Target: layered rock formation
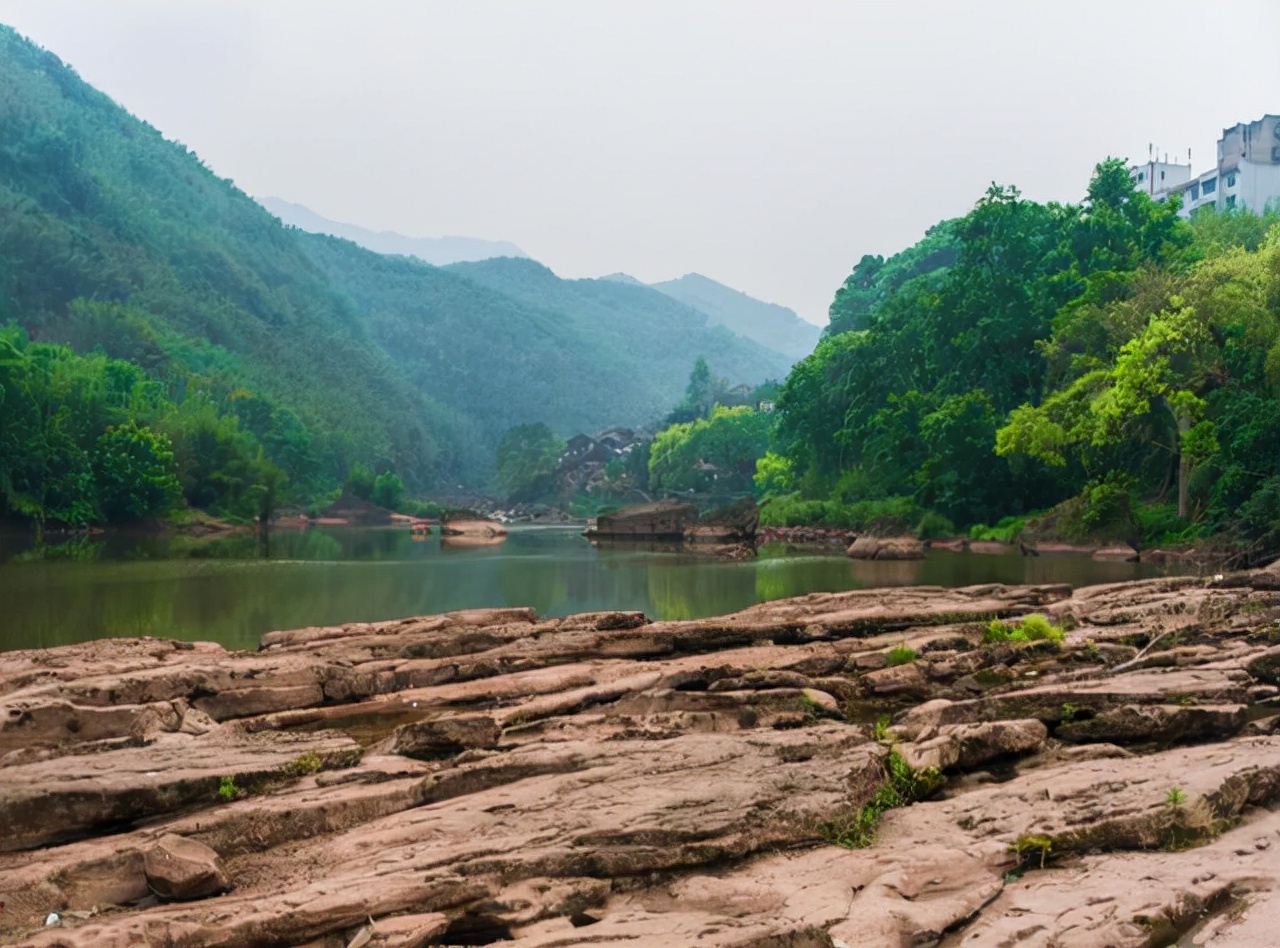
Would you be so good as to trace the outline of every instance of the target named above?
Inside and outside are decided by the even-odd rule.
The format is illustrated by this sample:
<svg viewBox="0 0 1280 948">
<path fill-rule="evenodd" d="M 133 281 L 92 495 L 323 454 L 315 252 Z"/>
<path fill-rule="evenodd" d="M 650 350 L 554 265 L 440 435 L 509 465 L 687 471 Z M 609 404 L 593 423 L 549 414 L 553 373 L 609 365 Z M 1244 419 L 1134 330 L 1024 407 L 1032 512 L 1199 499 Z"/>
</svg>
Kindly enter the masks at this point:
<svg viewBox="0 0 1280 948">
<path fill-rule="evenodd" d="M 657 623 L 627 612 L 545 619 L 513 608 L 267 634 L 256 654 L 153 639 L 111 640 L 0 656 L 0 940 L 37 945 L 450 945 L 821 946 L 1167 946 L 1194 928 L 1197 946 L 1273 945 L 1280 926 L 1280 706 L 1280 594 L 1275 574 L 1255 573 L 1214 583 L 1187 577 L 1073 590 L 1059 586 L 890 589 L 807 595 L 711 620 Z M 989 620 L 1041 611 L 1068 628 L 1065 640 L 983 642 Z"/>
</svg>

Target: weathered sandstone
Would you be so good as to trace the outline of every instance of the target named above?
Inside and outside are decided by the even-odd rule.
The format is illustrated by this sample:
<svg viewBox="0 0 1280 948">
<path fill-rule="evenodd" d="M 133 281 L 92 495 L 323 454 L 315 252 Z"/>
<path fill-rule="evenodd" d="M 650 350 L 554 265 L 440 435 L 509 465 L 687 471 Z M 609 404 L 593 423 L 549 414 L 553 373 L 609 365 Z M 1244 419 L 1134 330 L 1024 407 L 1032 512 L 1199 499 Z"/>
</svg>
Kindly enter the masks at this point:
<svg viewBox="0 0 1280 948">
<path fill-rule="evenodd" d="M 1205 581 L 1187 577 L 1071 590 L 1062 586 L 889 589 L 808 595 L 706 620 L 653 622 L 635 613 L 596 613 L 543 620 L 528 610 L 500 609 L 269 633 L 256 653 L 149 639 L 119 640 L 0 655 L 0 941 L 46 946 L 371 945 L 515 944 L 831 948 L 838 946 L 1142 946 L 1171 944 L 1196 926 L 1196 945 L 1271 945 L 1280 920 L 1280 589 L 1269 571 Z M 1064 642 L 982 643 L 988 621 L 1040 612 L 1067 626 Z"/>
</svg>

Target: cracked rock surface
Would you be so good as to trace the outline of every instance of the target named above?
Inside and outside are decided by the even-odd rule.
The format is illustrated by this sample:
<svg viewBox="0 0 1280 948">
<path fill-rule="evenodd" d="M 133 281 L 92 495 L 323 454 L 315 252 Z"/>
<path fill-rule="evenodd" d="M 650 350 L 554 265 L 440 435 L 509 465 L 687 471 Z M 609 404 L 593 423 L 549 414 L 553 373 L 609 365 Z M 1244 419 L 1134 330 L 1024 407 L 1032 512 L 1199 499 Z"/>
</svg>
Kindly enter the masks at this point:
<svg viewBox="0 0 1280 948">
<path fill-rule="evenodd" d="M 828 948 L 860 946 L 1275 946 L 1280 920 L 1280 581 L 1268 570 L 1207 582 L 1185 577 L 1071 590 L 1064 586 L 882 589 L 802 596 L 707 620 L 651 622 L 633 613 L 597 613 L 543 620 L 526 609 L 500 609 L 269 633 L 256 653 L 153 639 L 104 640 L 51 649 L 0 653 L 0 942 L 52 946 L 412 946 L 478 944 Z M 1064 626 L 1065 641 L 982 642 L 988 622 L 1039 612 Z M 899 794 L 904 772 L 923 790 Z"/>
</svg>

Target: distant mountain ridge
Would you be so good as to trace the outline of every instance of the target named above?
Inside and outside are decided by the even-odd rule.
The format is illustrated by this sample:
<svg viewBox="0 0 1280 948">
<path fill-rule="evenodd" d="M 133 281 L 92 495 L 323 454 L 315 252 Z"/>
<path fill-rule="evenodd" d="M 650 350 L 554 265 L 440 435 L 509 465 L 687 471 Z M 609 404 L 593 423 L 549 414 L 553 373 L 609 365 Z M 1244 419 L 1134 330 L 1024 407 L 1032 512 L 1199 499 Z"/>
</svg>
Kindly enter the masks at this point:
<svg viewBox="0 0 1280 948">
<path fill-rule="evenodd" d="M 428 237 L 412 237 L 389 231 L 377 232 L 352 224 L 331 220 L 302 205 L 271 196 L 257 198 L 259 203 L 286 224 L 311 233 L 340 237 L 378 253 L 412 256 L 437 266 L 442 266 L 457 262 L 474 261 L 498 257 L 528 257 L 520 248 L 512 242 L 458 236 Z"/>
<path fill-rule="evenodd" d="M 789 308 L 759 300 L 700 274 L 690 273 L 678 279 L 652 284 L 652 288 L 706 314 L 714 325 L 722 325 L 736 333 L 798 361 L 812 353 L 821 335 L 821 328 L 805 320 Z"/>
<path fill-rule="evenodd" d="M 599 277 L 599 281 L 652 289 L 706 316 L 710 327 L 723 326 L 731 332 L 781 354 L 794 362 L 811 354 L 822 331 L 787 307 L 762 301 L 695 272 L 661 283 L 647 284 L 622 271 Z M 438 267 L 503 258 L 532 259 L 511 242 L 461 237 L 415 238 L 392 232 L 375 232 L 359 226 L 323 217 L 303 205 L 268 195 L 256 200 L 284 223 L 310 233 L 343 238 L 378 254 L 412 256 Z"/>
</svg>

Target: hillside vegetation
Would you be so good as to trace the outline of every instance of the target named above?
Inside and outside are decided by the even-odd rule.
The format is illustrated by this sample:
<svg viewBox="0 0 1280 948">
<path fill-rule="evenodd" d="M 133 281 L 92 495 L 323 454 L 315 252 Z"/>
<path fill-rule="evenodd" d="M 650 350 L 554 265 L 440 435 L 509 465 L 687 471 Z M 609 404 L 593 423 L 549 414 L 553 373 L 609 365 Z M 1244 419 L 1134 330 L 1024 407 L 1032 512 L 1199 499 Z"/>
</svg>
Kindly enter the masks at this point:
<svg viewBox="0 0 1280 948">
<path fill-rule="evenodd" d="M 138 368 L 172 412 L 199 417 L 212 456 L 232 458 L 254 485 L 228 475 L 221 490 L 184 492 L 184 502 L 229 511 L 244 509 L 244 492 L 268 479 L 290 499 L 303 501 L 336 487 L 355 465 L 398 472 L 413 493 L 456 483 L 488 484 L 496 447 L 507 426 L 540 421 L 563 433 L 651 421 L 676 405 L 695 357 L 703 354 L 738 383 L 782 376 L 789 361 L 725 331 L 705 327 L 705 317 L 651 290 L 622 299 L 559 279 L 536 264 L 496 281 L 487 272 L 448 272 L 408 258 L 380 256 L 346 242 L 289 228 L 188 151 L 87 85 L 53 55 L 0 26 L 0 326 L 11 325 L 6 350 L 30 384 L 8 381 L 0 411 L 5 440 L 23 457 L 24 471 L 0 473 L 0 513 L 59 517 L 74 510 L 77 522 L 109 516 L 98 502 L 42 507 L 56 468 L 86 478 L 96 432 L 76 439 L 79 461 L 56 460 L 57 418 L 40 409 L 37 392 L 51 391 L 52 379 L 32 380 L 54 351 L 28 345 L 65 344 L 53 362 L 73 364 L 75 354 L 100 354 Z M 102 431 L 126 421 L 161 430 L 158 409 L 101 415 Z"/>
<path fill-rule="evenodd" d="M 831 330 L 812 355 L 793 368 L 779 398 L 773 453 L 765 465 L 777 500 L 774 517 L 838 520 L 854 506 L 896 510 L 900 523 L 968 526 L 1049 510 L 1039 522 L 1068 537 L 1126 540 L 1136 545 L 1183 540 L 1220 532 L 1246 552 L 1277 547 L 1280 532 L 1280 214 L 1199 214 L 1190 223 L 1133 188 L 1122 161 L 1099 164 L 1082 205 L 1040 204 L 1023 199 L 1016 189 L 993 186 L 966 217 L 938 225 L 918 245 L 888 260 L 864 256 L 833 301 Z"/>
</svg>

